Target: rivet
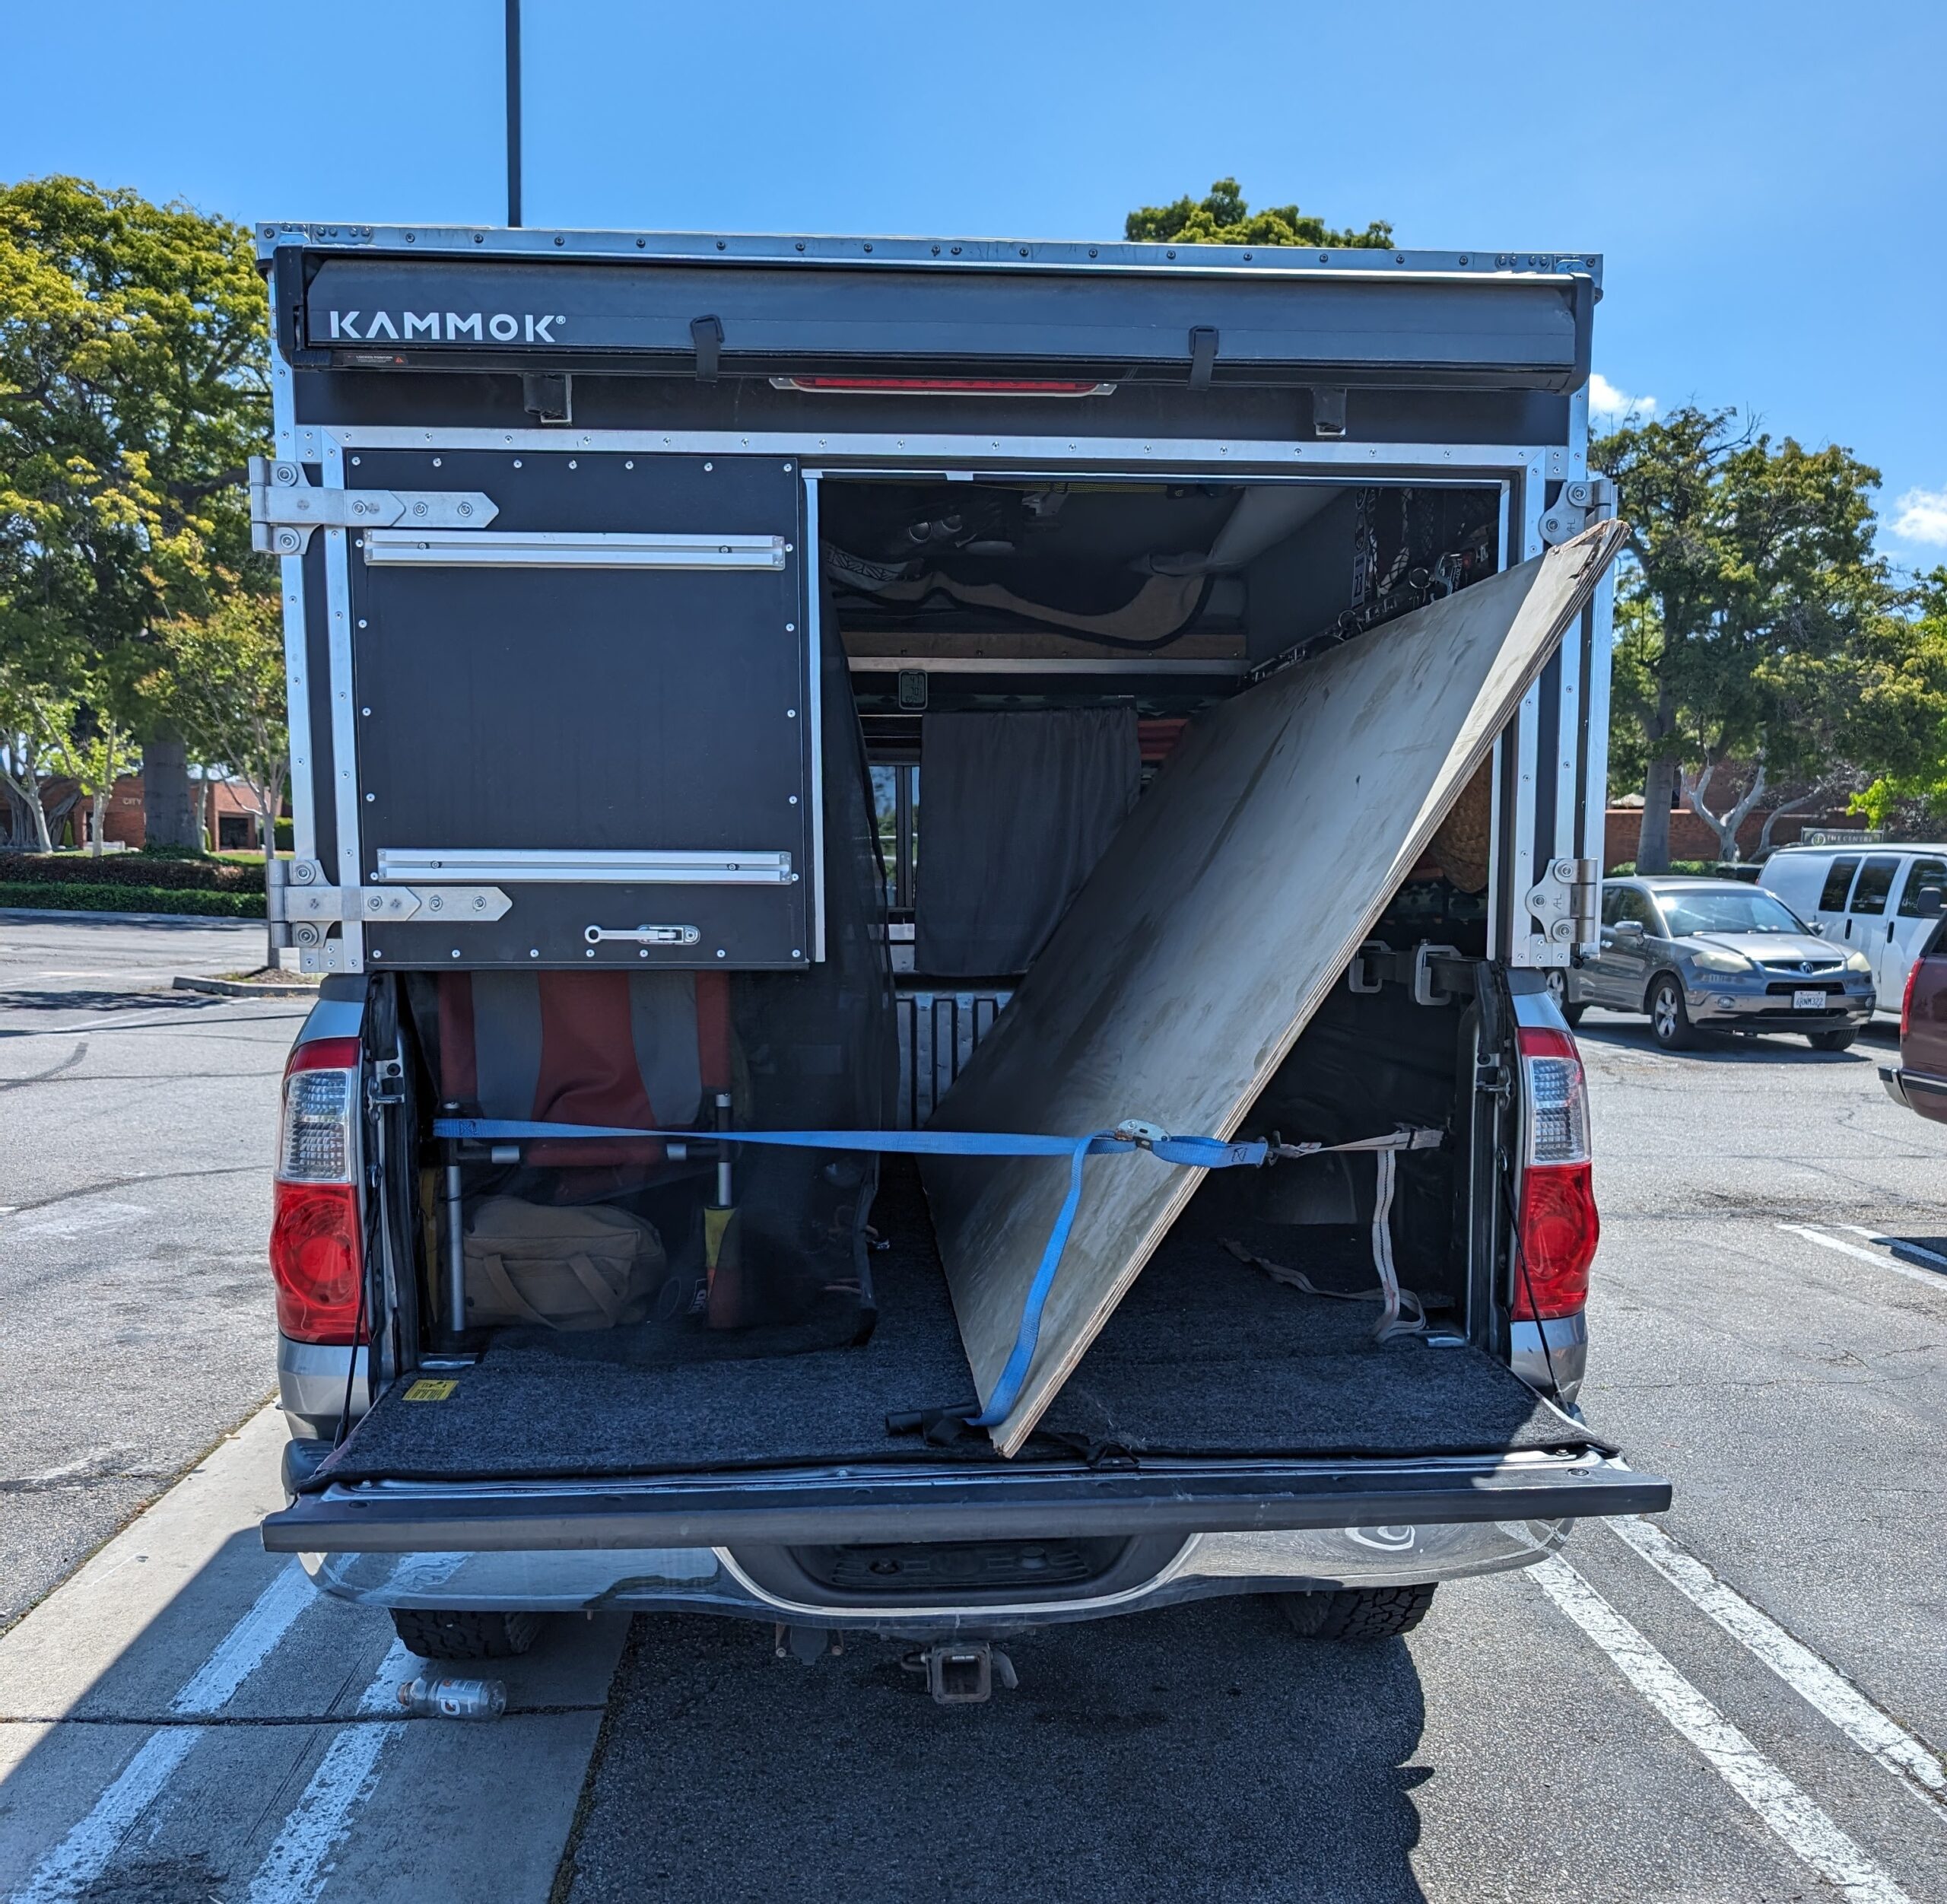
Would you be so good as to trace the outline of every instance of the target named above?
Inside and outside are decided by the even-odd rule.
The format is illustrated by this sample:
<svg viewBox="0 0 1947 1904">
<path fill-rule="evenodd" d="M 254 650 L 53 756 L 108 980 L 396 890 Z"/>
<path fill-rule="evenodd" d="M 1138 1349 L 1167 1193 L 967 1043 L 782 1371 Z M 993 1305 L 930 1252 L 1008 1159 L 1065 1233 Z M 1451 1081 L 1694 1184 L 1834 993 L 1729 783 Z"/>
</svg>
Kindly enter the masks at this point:
<svg viewBox="0 0 1947 1904">
<path fill-rule="evenodd" d="M 639 958 L 646 959 L 649 955 L 648 950 L 645 948 L 639 950 Z"/>
<path fill-rule="evenodd" d="M 439 468 L 443 466 L 443 459 L 436 456 L 432 460 L 432 467 Z"/>
<path fill-rule="evenodd" d="M 786 623 L 785 628 L 786 633 L 796 633 L 796 623 Z"/>
<path fill-rule="evenodd" d="M 1097 247 L 1091 246 L 1088 250 L 1088 255 L 1091 259 L 1098 256 L 1098 251 Z"/>
<path fill-rule="evenodd" d="M 558 247 L 563 246 L 564 243 L 564 239 L 563 236 L 557 234 L 554 240 L 554 245 Z"/>
<path fill-rule="evenodd" d="M 800 958 L 803 956 L 801 949 L 793 949 L 791 956 L 794 958 Z"/>
<path fill-rule="evenodd" d="M 633 459 L 627 459 L 624 465 L 625 469 L 632 470 L 635 466 Z"/>
<path fill-rule="evenodd" d="M 728 955 L 725 949 L 719 948 L 716 949 L 716 956 L 719 958 L 724 958 Z"/>
<path fill-rule="evenodd" d="M 517 470 L 523 467 L 522 459 L 519 458 L 513 459 L 512 467 Z"/>
<path fill-rule="evenodd" d="M 368 792 L 364 796 L 367 803 L 370 803 L 375 801 L 376 796 L 374 793 Z"/>
<path fill-rule="evenodd" d="M 794 719 L 797 718 L 797 710 L 792 708 L 787 710 L 787 718 Z"/>
<path fill-rule="evenodd" d="M 361 617 L 357 622 L 357 626 L 361 629 L 366 628 L 368 625 L 367 621 Z"/>
<path fill-rule="evenodd" d="M 460 949 L 456 947 L 452 949 L 450 955 L 453 958 L 457 959 L 462 956 Z"/>
<path fill-rule="evenodd" d="M 473 237 L 473 241 L 477 246 L 484 243 L 484 234 L 475 233 Z"/>
<path fill-rule="evenodd" d="M 795 249 L 799 253 L 803 253 L 805 250 L 805 241 L 800 240 L 796 242 Z"/>
<path fill-rule="evenodd" d="M 789 796 L 789 803 L 794 806 L 799 803 L 799 796 L 795 794 Z M 368 795 L 368 799 L 371 797 Z"/>
<path fill-rule="evenodd" d="M 962 247 L 957 244 L 951 246 L 951 253 L 952 256 L 957 256 L 961 255 Z"/>
<path fill-rule="evenodd" d="M 636 240 L 636 247 L 640 250 L 646 248 L 646 240 L 639 237 Z"/>
<path fill-rule="evenodd" d="M 370 717 L 372 710 L 368 706 L 360 709 L 361 716 L 364 717 Z"/>
<path fill-rule="evenodd" d="M 869 242 L 866 242 L 863 245 L 863 250 L 869 254 L 873 251 L 873 245 Z"/>
<path fill-rule="evenodd" d="M 726 241 L 719 238 L 716 242 L 716 249 L 721 251 L 726 248 Z M 869 245 L 867 250 L 871 249 Z"/>
<path fill-rule="evenodd" d="M 1019 255 L 1024 258 L 1029 255 L 1028 248 L 1023 246 L 1019 248 Z"/>
<path fill-rule="evenodd" d="M 570 458 L 568 462 L 567 466 L 571 471 L 578 467 L 577 459 Z"/>
<path fill-rule="evenodd" d="M 1170 259 L 1174 260 L 1177 254 L 1174 250 L 1167 251 L 1167 257 Z"/>
<path fill-rule="evenodd" d="M 351 459 L 354 466 L 357 466 L 360 464 L 362 459 L 357 456 L 354 456 Z"/>
<path fill-rule="evenodd" d="M 538 949 L 530 949 L 529 956 L 532 958 L 538 958 Z"/>
<path fill-rule="evenodd" d="M 705 472 L 709 472 L 713 470 L 713 462 L 707 460 L 702 466 Z"/>
</svg>

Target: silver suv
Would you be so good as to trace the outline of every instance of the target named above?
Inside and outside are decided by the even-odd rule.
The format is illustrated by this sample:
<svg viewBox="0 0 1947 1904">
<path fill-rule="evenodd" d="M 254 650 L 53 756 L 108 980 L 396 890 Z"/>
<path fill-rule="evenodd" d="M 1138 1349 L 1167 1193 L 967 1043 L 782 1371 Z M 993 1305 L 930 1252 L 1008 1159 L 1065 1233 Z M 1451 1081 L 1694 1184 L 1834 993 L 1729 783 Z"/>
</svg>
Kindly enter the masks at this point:
<svg viewBox="0 0 1947 1904">
<path fill-rule="evenodd" d="M 1599 954 L 1563 974 L 1562 1008 L 1572 1025 L 1590 1004 L 1648 1014 L 1656 1042 L 1667 1049 L 1688 1048 L 1703 1031 L 1746 1033 L 1783 1031 L 1802 1033 L 1817 1050 L 1844 1051 L 1872 1014 L 1875 993 L 1872 965 L 1863 954 L 1828 943 L 1771 894 L 1736 880 L 1653 876 L 1604 881 Z"/>
</svg>

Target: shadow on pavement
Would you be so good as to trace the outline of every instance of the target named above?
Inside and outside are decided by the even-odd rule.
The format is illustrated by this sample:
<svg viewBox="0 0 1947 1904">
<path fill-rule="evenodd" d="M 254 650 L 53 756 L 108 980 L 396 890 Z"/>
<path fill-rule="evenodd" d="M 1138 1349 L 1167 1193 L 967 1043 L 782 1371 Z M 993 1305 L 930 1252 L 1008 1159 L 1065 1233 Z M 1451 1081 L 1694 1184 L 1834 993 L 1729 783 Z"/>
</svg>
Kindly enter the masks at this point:
<svg viewBox="0 0 1947 1904">
<path fill-rule="evenodd" d="M 1898 1050 L 1897 1027 L 1863 1028 L 1854 1046 L 1844 1051 L 1822 1051 L 1812 1047 L 1801 1035 L 1783 1031 L 1758 1035 L 1732 1035 L 1698 1031 L 1698 1043 L 1689 1050 L 1666 1051 L 1656 1044 L 1647 1020 L 1620 1016 L 1601 1019 L 1585 1016 L 1574 1029 L 1580 1043 L 1613 1047 L 1622 1050 L 1651 1051 L 1684 1063 L 1739 1065 L 1787 1063 L 1871 1066 Z"/>
<path fill-rule="evenodd" d="M 569 1867 L 568 1904 L 707 1896 L 716 1904 L 789 1896 L 983 1900 L 1003 1896 L 1087 1900 L 1421 1900 L 1409 1859 L 1420 1831 L 1411 1791 L 1434 1773 L 1409 1763 L 1421 1737 L 1425 1708 L 1418 1672 L 1403 1642 L 1341 1647 L 1297 1639 L 1269 1600 L 1242 1597 L 1042 1631 L 1008 1642 L 1021 1685 L 983 1705 L 943 1709 L 901 1666 L 899 1643 L 866 1639 L 811 1667 L 774 1658 L 770 1629 L 739 1620 L 681 1615 L 639 1617 L 618 1674 Z"/>
<path fill-rule="evenodd" d="M 0 1010 L 24 1011 L 167 1012 L 173 1015 L 191 1017 L 239 1002 L 225 996 L 162 989 L 110 990 L 96 988 L 56 989 L 43 986 L 37 988 L 0 989 Z"/>
</svg>

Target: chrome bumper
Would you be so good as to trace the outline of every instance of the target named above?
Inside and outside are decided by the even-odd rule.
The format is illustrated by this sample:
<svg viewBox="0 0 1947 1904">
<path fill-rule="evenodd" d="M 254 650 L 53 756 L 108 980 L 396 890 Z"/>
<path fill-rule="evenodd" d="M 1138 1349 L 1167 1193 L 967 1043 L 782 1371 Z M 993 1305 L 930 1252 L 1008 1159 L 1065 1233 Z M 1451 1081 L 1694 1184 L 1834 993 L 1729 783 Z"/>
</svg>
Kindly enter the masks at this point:
<svg viewBox="0 0 1947 1904">
<path fill-rule="evenodd" d="M 1863 1025 L 1870 1020 L 1875 1008 L 1875 994 L 1869 984 L 1860 990 L 1847 992 L 1822 1011 L 1798 1011 L 1790 1008 L 1789 1000 L 1777 994 L 1755 991 L 1746 993 L 1727 987 L 1701 986 L 1685 989 L 1685 1002 L 1693 1022 L 1703 1025 L 1757 1031 L 1830 1030 Z"/>
<path fill-rule="evenodd" d="M 1230 1594 L 1418 1585 L 1523 1567 L 1558 1550 L 1571 1523 L 1557 1521 L 1206 1534 L 1189 1536 L 1173 1557 L 1145 1581 L 1101 1595 L 975 1604 L 846 1604 L 793 1598 L 760 1584 L 754 1569 L 725 1547 L 421 1553 L 329 1553 L 301 1556 L 318 1588 L 341 1599 L 372 1606 L 524 1611 L 689 1610 L 888 1635 L 993 1634 L 1012 1629 L 1086 1620 Z"/>
<path fill-rule="evenodd" d="M 1588 1337 L 1586 1311 L 1540 1321 L 1515 1321 L 1510 1324 L 1509 1363 L 1514 1373 L 1537 1393 L 1553 1397 L 1565 1407 L 1573 1402 L 1583 1381 L 1588 1353 Z"/>
</svg>

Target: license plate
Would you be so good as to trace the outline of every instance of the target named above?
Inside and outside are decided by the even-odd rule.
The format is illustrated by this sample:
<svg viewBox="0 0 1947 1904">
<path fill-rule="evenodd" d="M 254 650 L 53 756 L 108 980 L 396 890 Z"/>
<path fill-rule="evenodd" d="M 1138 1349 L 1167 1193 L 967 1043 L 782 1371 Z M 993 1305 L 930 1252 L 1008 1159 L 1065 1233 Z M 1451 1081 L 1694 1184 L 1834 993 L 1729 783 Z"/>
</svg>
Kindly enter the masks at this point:
<svg viewBox="0 0 1947 1904">
<path fill-rule="evenodd" d="M 1793 994 L 1793 1009 L 1816 1011 L 1827 1009 L 1830 1003 L 1828 994 L 1821 989 L 1795 990 Z"/>
</svg>

